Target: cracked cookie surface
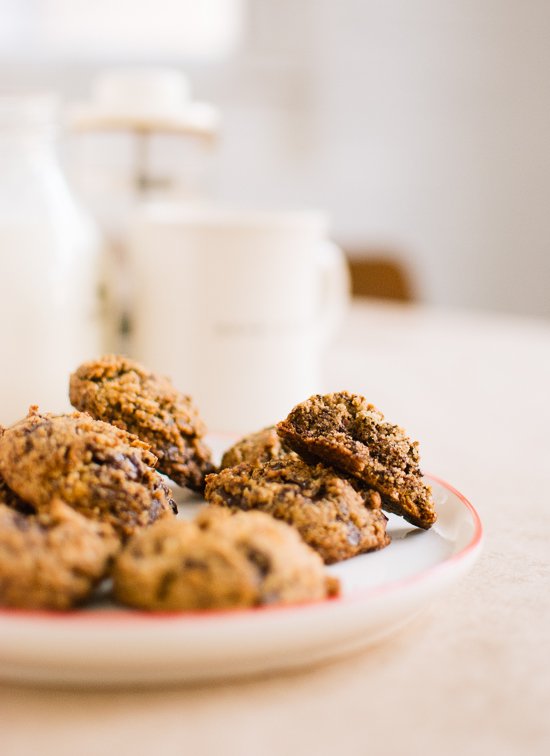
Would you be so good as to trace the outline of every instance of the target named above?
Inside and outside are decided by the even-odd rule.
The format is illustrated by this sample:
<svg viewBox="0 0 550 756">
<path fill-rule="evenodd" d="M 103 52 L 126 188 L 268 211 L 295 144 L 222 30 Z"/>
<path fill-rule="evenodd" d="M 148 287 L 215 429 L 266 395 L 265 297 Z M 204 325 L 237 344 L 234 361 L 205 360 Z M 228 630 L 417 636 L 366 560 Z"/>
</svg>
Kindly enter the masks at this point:
<svg viewBox="0 0 550 756">
<path fill-rule="evenodd" d="M 0 493 L 0 605 L 20 608 L 65 610 L 83 602 L 107 573 L 112 560 L 120 545 L 119 540 L 110 526 L 87 519 L 59 500 L 52 500 L 47 511 L 36 515 L 25 515 L 5 503 L 6 497 L 4 488 Z"/>
<path fill-rule="evenodd" d="M 416 526 L 427 529 L 436 521 L 436 515 L 430 487 L 423 481 L 419 463 L 418 443 L 410 440 L 402 428 L 385 421 L 383 414 L 361 396 L 344 391 L 332 394 L 313 396 L 293 409 L 285 420 L 277 425 L 277 432 L 285 443 L 307 459 L 321 460 L 371 486 L 382 495 L 382 508 L 401 516 Z"/>
<path fill-rule="evenodd" d="M 202 491 L 205 475 L 214 470 L 210 449 L 201 441 L 206 429 L 190 397 L 177 391 L 168 379 L 149 371 L 137 362 L 118 355 L 106 355 L 100 359 L 84 363 L 70 377 L 70 399 L 75 408 L 132 433 L 148 444 L 158 459 L 158 469 L 179 485 Z"/>
<path fill-rule="evenodd" d="M 118 557 L 113 573 L 115 597 L 129 606 L 152 610 L 189 610 L 226 609 L 321 600 L 338 592 L 338 581 L 326 575 L 320 557 L 305 545 L 293 529 L 260 512 L 232 514 L 226 510 L 209 507 L 201 511 L 194 521 L 175 520 L 159 522 L 132 538 Z"/>
<path fill-rule="evenodd" d="M 163 516 L 174 517 L 175 507 L 170 490 L 154 467 L 156 460 L 148 446 L 132 435 L 107 423 L 95 420 L 85 413 L 75 412 L 69 415 L 42 414 L 33 406 L 26 418 L 3 431 L 0 437 L 0 474 L 10 489 L 39 512 L 47 513 L 52 499 L 58 497 L 88 518 L 109 522 L 122 537 L 130 536 L 135 529 L 150 524 Z"/>
<path fill-rule="evenodd" d="M 232 467 L 244 462 L 254 464 L 258 464 L 282 457 L 290 454 L 294 456 L 294 452 L 281 441 L 274 426 L 271 426 L 241 438 L 232 446 L 223 453 L 220 469 Z"/>
<path fill-rule="evenodd" d="M 326 563 L 336 562 L 387 546 L 390 540 L 386 533 L 386 518 L 380 509 L 380 495 L 363 487 L 361 492 L 357 491 L 350 481 L 323 464 L 310 465 L 295 455 L 256 465 L 244 463 L 208 477 L 204 496 L 209 503 L 232 509 L 260 510 L 295 527 L 305 542 L 319 553 Z"/>
</svg>

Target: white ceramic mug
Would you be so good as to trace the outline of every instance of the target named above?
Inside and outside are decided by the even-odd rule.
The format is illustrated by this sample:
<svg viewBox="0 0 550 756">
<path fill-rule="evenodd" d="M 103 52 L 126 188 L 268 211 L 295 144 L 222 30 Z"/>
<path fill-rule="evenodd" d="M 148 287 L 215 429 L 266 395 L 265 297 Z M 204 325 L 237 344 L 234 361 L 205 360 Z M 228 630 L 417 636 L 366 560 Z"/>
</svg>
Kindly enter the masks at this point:
<svg viewBox="0 0 550 756">
<path fill-rule="evenodd" d="M 272 213 L 210 208 L 180 210 L 173 208 L 150 208 L 134 220 L 130 237 L 130 262 L 134 293 L 132 354 L 149 367 L 171 377 L 177 387 L 194 398 L 210 429 L 244 432 L 252 431 L 282 419 L 295 404 L 321 389 L 319 363 L 322 349 L 341 320 L 349 295 L 348 271 L 342 251 L 327 239 L 327 220 L 318 213 Z"/>
</svg>

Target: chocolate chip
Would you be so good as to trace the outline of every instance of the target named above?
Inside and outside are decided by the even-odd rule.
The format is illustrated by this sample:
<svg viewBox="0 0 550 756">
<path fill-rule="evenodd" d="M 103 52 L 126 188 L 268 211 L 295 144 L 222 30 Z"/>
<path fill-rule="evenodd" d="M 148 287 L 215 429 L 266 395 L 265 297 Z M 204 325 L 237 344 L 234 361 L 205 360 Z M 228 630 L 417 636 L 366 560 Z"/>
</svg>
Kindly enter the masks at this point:
<svg viewBox="0 0 550 756">
<path fill-rule="evenodd" d="M 271 570 L 271 561 L 265 553 L 251 547 L 247 547 L 245 554 L 247 559 L 257 570 L 261 578 L 265 578 Z"/>
</svg>

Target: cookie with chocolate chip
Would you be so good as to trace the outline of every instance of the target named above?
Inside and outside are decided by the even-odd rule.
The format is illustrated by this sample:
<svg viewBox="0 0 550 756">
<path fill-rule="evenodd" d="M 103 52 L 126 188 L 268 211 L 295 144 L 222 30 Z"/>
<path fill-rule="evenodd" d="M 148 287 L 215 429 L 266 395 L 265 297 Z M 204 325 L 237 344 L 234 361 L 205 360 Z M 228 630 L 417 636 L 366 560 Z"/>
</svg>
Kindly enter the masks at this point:
<svg viewBox="0 0 550 756">
<path fill-rule="evenodd" d="M 70 399 L 75 408 L 132 433 L 148 444 L 158 459 L 158 469 L 179 485 L 188 487 L 196 491 L 202 491 L 206 474 L 214 471 L 210 450 L 202 440 L 205 433 L 205 427 L 191 398 L 177 391 L 168 379 L 150 371 L 135 361 L 119 355 L 106 355 L 100 359 L 84 363 L 70 377 Z"/>
<path fill-rule="evenodd" d="M 95 420 L 87 414 L 76 412 L 69 415 L 54 415 L 40 412 L 32 406 L 27 417 L 9 428 L 3 430 L 0 436 L 0 474 L 11 491 L 38 511 L 47 514 L 53 498 L 59 498 L 85 516 L 109 523 L 123 537 L 129 536 L 138 528 L 149 524 L 162 517 L 173 517 L 176 510 L 170 490 L 154 467 L 157 461 L 147 445 L 131 434 L 107 423 Z"/>
<path fill-rule="evenodd" d="M 235 510 L 260 510 L 293 526 L 307 544 L 317 551 L 326 563 L 336 562 L 386 546 L 390 540 L 386 532 L 386 518 L 380 509 L 380 495 L 363 485 L 360 492 L 345 476 L 322 464 L 311 465 L 294 455 L 257 465 L 245 463 L 224 470 L 207 478 L 205 497 L 209 503 Z"/>
<path fill-rule="evenodd" d="M 419 464 L 418 442 L 410 440 L 402 428 L 385 420 L 383 414 L 361 396 L 345 392 L 315 396 L 296 406 L 285 420 L 277 425 L 277 432 L 284 443 L 308 460 L 319 460 L 353 477 L 378 491 L 382 498 L 382 508 L 399 515 L 420 528 L 428 529 L 437 519 L 430 486 L 423 480 Z"/>
<path fill-rule="evenodd" d="M 5 487 L 0 493 L 0 605 L 20 608 L 65 610 L 81 603 L 90 596 L 96 586 L 108 573 L 112 560 L 121 545 L 111 526 L 87 519 L 59 500 L 51 501 L 47 511 L 36 515 L 26 515 L 5 503 L 6 496 Z"/>
<path fill-rule="evenodd" d="M 240 512 L 233 515 L 226 510 L 208 507 L 201 512 L 194 521 L 163 521 L 134 536 L 119 555 L 113 573 L 115 597 L 122 603 L 142 609 L 166 611 L 228 609 L 277 604 L 289 604 L 320 600 L 337 593 L 338 581 L 327 576 L 320 557 L 304 544 L 292 528 L 260 512 Z"/>
</svg>

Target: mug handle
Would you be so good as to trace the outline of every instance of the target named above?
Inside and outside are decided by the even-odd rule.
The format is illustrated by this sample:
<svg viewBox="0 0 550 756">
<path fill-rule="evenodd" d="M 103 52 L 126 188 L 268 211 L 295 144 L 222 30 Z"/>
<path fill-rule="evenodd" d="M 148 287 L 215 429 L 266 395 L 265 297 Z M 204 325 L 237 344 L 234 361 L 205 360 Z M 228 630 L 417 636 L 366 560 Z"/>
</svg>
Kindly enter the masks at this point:
<svg viewBox="0 0 550 756">
<path fill-rule="evenodd" d="M 351 281 L 348 263 L 342 249 L 329 239 L 320 244 L 318 256 L 320 279 L 320 295 L 318 320 L 319 326 L 319 337 L 321 345 L 325 345 L 331 341 L 340 327 L 349 308 L 351 291 Z"/>
</svg>

